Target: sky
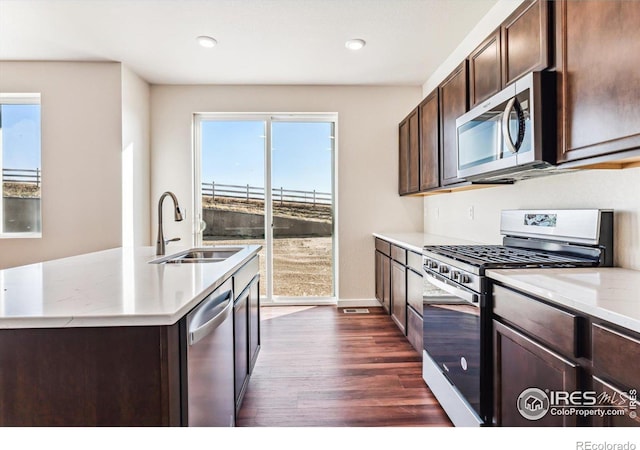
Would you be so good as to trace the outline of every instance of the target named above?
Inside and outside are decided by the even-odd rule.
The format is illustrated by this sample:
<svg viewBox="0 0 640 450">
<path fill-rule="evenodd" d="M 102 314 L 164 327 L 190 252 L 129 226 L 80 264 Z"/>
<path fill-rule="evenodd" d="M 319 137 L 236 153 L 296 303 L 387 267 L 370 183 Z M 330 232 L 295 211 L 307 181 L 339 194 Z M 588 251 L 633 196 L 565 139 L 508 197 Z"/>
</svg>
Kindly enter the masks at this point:
<svg viewBox="0 0 640 450">
<path fill-rule="evenodd" d="M 272 187 L 277 188 L 330 193 L 332 185 L 332 124 L 328 122 L 289 122 L 273 121 L 272 126 Z M 265 161 L 265 121 L 203 121 L 202 126 L 202 181 L 209 183 L 214 181 L 218 184 L 249 185 L 263 188 L 265 181 L 264 167 Z M 2 167 L 16 169 L 32 169 L 41 168 L 40 140 L 40 105 L 20 105 L 2 104 L 0 108 L 0 124 L 2 128 Z"/>
<path fill-rule="evenodd" d="M 272 187 L 277 188 L 311 191 L 330 193 L 332 184 L 331 166 L 332 156 L 332 124 L 328 122 L 272 122 Z M 220 184 L 264 186 L 265 142 L 265 121 L 215 121 L 202 121 L 202 157 L 201 161 L 203 182 Z"/>
<path fill-rule="evenodd" d="M 2 167 L 14 169 L 32 169 L 41 168 L 41 162 L 40 143 L 41 139 L 40 122 L 40 105 L 34 104 L 21 105 L 3 104 L 0 108 L 0 126 L 2 130 Z"/>
</svg>

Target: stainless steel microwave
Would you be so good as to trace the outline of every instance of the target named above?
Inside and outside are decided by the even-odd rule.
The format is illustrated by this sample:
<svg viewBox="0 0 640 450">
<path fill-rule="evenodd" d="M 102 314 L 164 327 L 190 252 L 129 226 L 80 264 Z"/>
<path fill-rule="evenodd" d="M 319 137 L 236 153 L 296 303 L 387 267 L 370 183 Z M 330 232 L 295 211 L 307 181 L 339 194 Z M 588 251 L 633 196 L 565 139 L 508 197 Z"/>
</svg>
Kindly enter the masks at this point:
<svg viewBox="0 0 640 450">
<path fill-rule="evenodd" d="M 457 136 L 458 177 L 474 182 L 510 182 L 542 175 L 556 169 L 556 125 L 555 78 L 553 72 L 531 72 L 507 87 L 489 99 L 458 118 L 456 122 Z"/>
</svg>

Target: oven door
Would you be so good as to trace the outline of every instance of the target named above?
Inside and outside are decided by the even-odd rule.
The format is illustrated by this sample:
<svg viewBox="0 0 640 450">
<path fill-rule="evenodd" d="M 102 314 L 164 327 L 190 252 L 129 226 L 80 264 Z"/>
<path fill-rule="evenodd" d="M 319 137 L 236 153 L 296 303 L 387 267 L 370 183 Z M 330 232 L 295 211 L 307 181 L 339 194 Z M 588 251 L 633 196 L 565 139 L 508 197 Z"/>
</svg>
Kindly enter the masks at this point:
<svg viewBox="0 0 640 450">
<path fill-rule="evenodd" d="M 425 269 L 425 293 L 423 303 L 423 345 L 427 358 L 423 363 L 425 379 L 455 425 L 480 425 L 484 423 L 481 407 L 481 368 L 480 364 L 481 344 L 481 318 L 480 298 L 478 294 L 455 284 L 454 282 Z"/>
</svg>

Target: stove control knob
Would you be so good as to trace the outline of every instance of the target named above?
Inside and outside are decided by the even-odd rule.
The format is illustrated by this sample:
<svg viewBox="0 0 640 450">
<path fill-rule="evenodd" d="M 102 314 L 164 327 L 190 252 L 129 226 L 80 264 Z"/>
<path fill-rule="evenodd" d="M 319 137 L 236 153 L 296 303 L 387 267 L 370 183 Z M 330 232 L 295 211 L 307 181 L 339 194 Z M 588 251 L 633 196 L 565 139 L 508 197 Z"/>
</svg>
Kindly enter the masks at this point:
<svg viewBox="0 0 640 450">
<path fill-rule="evenodd" d="M 445 274 L 449 272 L 449 267 L 445 265 L 441 265 L 439 269 L 439 272 L 443 274 Z"/>
<path fill-rule="evenodd" d="M 428 260 L 428 267 L 432 269 L 436 269 L 438 268 L 438 264 L 437 262 L 432 260 Z"/>
<path fill-rule="evenodd" d="M 460 283 L 465 284 L 470 283 L 470 281 L 471 281 L 469 276 L 465 274 L 460 274 L 459 281 Z"/>
</svg>

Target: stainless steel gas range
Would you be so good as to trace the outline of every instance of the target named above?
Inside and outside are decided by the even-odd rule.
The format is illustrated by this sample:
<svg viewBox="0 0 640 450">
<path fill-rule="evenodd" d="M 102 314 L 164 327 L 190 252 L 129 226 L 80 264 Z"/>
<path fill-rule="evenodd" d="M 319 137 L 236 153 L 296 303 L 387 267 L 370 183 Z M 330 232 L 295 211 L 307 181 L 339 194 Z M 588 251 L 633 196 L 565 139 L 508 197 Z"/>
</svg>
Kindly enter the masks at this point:
<svg viewBox="0 0 640 450">
<path fill-rule="evenodd" d="M 455 426 L 482 426 L 490 423 L 492 399 L 491 286 L 484 274 L 486 269 L 505 268 L 526 268 L 600 266 L 611 266 L 613 262 L 613 210 L 504 210 L 501 215 L 501 231 L 504 245 L 452 245 L 425 246 L 423 252 L 423 263 L 425 286 L 423 316 L 423 377 Z"/>
</svg>

